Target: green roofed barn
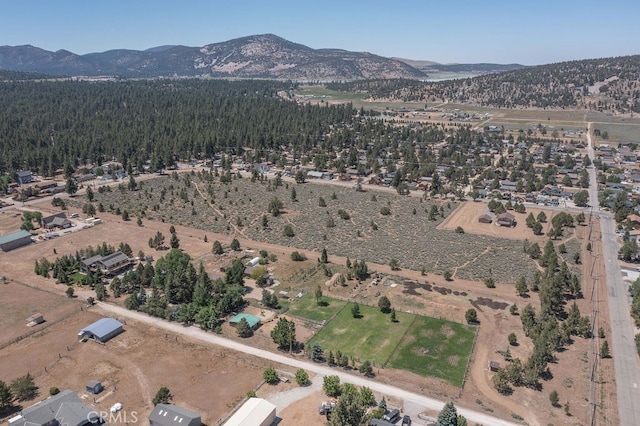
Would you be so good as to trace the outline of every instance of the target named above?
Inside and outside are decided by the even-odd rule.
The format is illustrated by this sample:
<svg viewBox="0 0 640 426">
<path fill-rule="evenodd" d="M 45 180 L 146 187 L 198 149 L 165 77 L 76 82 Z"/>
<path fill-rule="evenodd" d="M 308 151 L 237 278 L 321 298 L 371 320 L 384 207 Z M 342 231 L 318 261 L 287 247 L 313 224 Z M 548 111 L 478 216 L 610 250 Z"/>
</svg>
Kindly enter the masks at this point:
<svg viewBox="0 0 640 426">
<path fill-rule="evenodd" d="M 244 313 L 240 313 L 232 318 L 229 323 L 233 326 L 236 326 L 243 318 L 247 321 L 250 327 L 250 328 L 255 330 L 258 326 L 260 322 L 259 318 L 253 315 Z"/>
<path fill-rule="evenodd" d="M 21 230 L 16 232 L 2 236 L 0 238 L 0 249 L 5 252 L 30 244 L 32 242 L 31 235 L 27 230 Z"/>
</svg>

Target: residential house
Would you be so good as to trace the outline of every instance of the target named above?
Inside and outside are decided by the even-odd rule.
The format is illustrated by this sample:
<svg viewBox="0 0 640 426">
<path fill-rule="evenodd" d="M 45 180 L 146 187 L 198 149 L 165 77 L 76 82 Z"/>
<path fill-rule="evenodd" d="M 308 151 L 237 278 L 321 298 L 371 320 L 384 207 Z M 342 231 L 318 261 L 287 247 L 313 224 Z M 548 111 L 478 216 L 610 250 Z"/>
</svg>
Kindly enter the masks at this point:
<svg viewBox="0 0 640 426">
<path fill-rule="evenodd" d="M 58 229 L 65 229 L 70 228 L 72 224 L 70 220 L 66 218 L 66 213 L 60 212 L 53 215 L 42 218 L 41 223 L 42 227 L 49 230 Z"/>
<path fill-rule="evenodd" d="M 202 424 L 200 415 L 179 406 L 171 404 L 161 404 L 156 405 L 148 418 L 150 426 L 199 426 Z"/>
<path fill-rule="evenodd" d="M 515 226 L 516 223 L 515 216 L 510 213 L 506 212 L 498 215 L 496 223 L 500 226 L 510 227 Z"/>
<path fill-rule="evenodd" d="M 32 172 L 29 170 L 25 171 L 21 171 L 16 173 L 16 178 L 17 182 L 21 185 L 26 184 L 28 184 L 32 182 Z"/>
<path fill-rule="evenodd" d="M 87 274 L 91 272 L 96 272 L 97 270 L 97 262 L 103 258 L 103 256 L 99 255 L 97 255 L 81 260 L 79 266 L 81 272 Z"/>
<path fill-rule="evenodd" d="M 100 417 L 98 409 L 83 403 L 77 395 L 72 390 L 65 390 L 55 395 L 50 397 L 45 400 L 19 412 L 16 416 L 10 418 L 8 422 L 9 426 L 32 426 L 36 425 L 49 426 L 59 425 L 72 426 L 96 425 L 104 422 Z"/>
<path fill-rule="evenodd" d="M 101 273 L 108 276 L 113 275 L 121 271 L 130 266 L 130 262 L 129 257 L 122 252 L 119 251 L 102 258 L 96 262 L 97 266 Z"/>
</svg>

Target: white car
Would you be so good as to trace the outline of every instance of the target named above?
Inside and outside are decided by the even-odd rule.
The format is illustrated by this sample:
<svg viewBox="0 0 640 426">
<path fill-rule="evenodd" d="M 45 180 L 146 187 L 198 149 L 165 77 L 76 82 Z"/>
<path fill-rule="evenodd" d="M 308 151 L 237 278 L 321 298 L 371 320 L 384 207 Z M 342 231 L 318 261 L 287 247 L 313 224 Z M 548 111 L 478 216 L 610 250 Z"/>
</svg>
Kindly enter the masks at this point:
<svg viewBox="0 0 640 426">
<path fill-rule="evenodd" d="M 110 408 L 110 412 L 113 413 L 115 413 L 121 410 L 123 407 L 121 403 L 117 402 Z"/>
</svg>

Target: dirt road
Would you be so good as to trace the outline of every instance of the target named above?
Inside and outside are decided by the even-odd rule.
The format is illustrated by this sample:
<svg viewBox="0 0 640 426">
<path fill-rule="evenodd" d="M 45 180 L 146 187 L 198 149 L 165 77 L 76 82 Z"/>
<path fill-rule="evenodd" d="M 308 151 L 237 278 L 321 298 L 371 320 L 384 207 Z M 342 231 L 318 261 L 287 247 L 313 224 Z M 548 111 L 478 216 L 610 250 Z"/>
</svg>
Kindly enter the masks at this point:
<svg viewBox="0 0 640 426">
<path fill-rule="evenodd" d="M 377 382 L 363 377 L 336 370 L 320 365 L 295 359 L 284 355 L 259 349 L 206 332 L 194 327 L 185 327 L 180 324 L 167 322 L 136 311 L 130 311 L 121 307 L 101 302 L 98 306 L 106 313 L 163 329 L 181 335 L 227 348 L 235 351 L 242 352 L 274 362 L 291 366 L 295 368 L 302 368 L 322 376 L 327 375 L 338 375 L 342 382 L 348 382 L 358 386 L 366 386 L 373 390 L 384 394 L 393 395 L 409 403 L 420 405 L 426 409 L 439 411 L 444 406 L 444 402 L 395 387 Z M 469 421 L 482 424 L 489 424 L 495 426 L 515 426 L 515 423 L 495 418 L 482 413 L 458 407 L 458 413 L 466 417 Z"/>
</svg>

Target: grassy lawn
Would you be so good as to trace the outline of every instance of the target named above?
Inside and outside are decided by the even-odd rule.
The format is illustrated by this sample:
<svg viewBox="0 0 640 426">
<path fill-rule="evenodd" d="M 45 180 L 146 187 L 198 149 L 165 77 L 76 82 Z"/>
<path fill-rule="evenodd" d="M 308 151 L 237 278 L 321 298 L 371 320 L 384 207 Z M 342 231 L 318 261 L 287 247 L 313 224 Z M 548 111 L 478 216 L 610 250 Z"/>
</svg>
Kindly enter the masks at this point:
<svg viewBox="0 0 640 426">
<path fill-rule="evenodd" d="M 68 278 L 70 278 L 72 283 L 78 285 L 80 285 L 85 275 L 77 271 Z"/>
<path fill-rule="evenodd" d="M 313 293 L 307 293 L 301 298 L 290 303 L 288 312 L 294 315 L 315 321 L 320 322 L 328 320 L 348 302 L 338 300 L 325 297 L 322 298 L 323 305 L 317 305 L 315 297 Z"/>
<path fill-rule="evenodd" d="M 391 355 L 414 318 L 414 315 L 403 313 L 396 313 L 397 322 L 391 323 L 389 314 L 383 314 L 378 308 L 360 305 L 361 318 L 353 318 L 351 311 L 351 304 L 349 304 L 304 346 L 310 347 L 313 343 L 319 343 L 327 354 L 331 349 L 334 353 L 338 350 L 347 355 L 363 361 L 368 360 L 379 365 L 383 364 Z"/>
<path fill-rule="evenodd" d="M 475 331 L 473 327 L 429 317 L 417 317 L 389 363 L 389 367 L 407 370 L 423 376 L 429 376 L 441 378 L 457 386 L 461 386 L 472 347 Z"/>
</svg>

